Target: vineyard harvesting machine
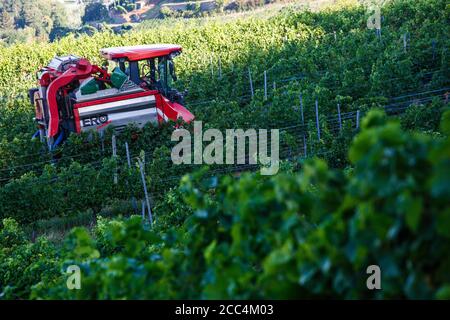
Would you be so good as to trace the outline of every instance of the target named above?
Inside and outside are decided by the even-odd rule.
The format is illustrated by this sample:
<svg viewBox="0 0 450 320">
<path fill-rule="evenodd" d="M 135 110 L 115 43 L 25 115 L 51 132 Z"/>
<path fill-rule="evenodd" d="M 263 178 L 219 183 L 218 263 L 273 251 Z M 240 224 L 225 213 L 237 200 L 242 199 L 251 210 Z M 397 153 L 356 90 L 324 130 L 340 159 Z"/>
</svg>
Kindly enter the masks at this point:
<svg viewBox="0 0 450 320">
<path fill-rule="evenodd" d="M 35 108 L 35 118 L 38 128 L 35 137 L 40 136 L 42 141 L 46 141 L 51 151 L 66 139 L 70 133 L 79 133 L 93 129 L 101 132 L 110 125 L 119 131 L 132 122 L 140 128 L 149 122 L 160 123 L 165 121 L 181 119 L 188 123 L 195 118 L 183 105 L 183 94 L 172 88 L 172 83 L 177 80 L 173 59 L 181 53 L 182 47 L 175 45 L 160 44 L 101 49 L 100 54 L 108 62 L 102 67 L 92 64 L 86 59 L 71 55 L 55 58 L 36 75 L 40 86 L 29 91 L 31 102 Z"/>
</svg>

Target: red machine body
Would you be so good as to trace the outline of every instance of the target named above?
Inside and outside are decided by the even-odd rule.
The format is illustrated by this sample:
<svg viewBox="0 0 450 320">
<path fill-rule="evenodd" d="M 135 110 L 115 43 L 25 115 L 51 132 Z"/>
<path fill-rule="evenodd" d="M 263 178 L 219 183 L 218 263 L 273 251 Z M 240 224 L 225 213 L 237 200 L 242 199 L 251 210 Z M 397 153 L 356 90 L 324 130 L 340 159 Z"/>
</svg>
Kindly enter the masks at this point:
<svg viewBox="0 0 450 320">
<path fill-rule="evenodd" d="M 171 87 L 171 83 L 176 80 L 173 58 L 181 53 L 182 48 L 177 45 L 146 45 L 140 46 L 109 48 L 101 50 L 101 55 L 117 66 L 109 73 L 107 68 L 92 65 L 88 60 L 74 56 L 56 57 L 44 68 L 38 73 L 39 87 L 30 90 L 30 98 L 35 107 L 35 113 L 41 139 L 47 139 L 50 149 L 54 148 L 66 139 L 71 132 L 78 133 L 89 130 L 103 131 L 109 124 L 119 130 L 131 123 L 141 127 L 150 122 L 158 123 L 171 120 L 176 121 L 180 118 L 186 122 L 192 121 L 194 117 L 183 105 L 183 95 Z"/>
</svg>

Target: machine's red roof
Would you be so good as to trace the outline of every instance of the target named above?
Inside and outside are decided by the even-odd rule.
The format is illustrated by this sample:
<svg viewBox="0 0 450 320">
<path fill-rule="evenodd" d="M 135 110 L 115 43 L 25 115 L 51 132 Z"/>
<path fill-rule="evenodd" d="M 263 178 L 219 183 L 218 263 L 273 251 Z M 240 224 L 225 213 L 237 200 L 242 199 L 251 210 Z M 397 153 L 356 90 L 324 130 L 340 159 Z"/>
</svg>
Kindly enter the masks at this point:
<svg viewBox="0 0 450 320">
<path fill-rule="evenodd" d="M 105 58 L 109 60 L 113 60 L 123 58 L 125 58 L 130 61 L 134 61 L 153 58 L 170 54 L 171 52 L 181 51 L 182 47 L 178 45 L 168 44 L 155 44 L 151 45 L 143 45 L 123 47 L 117 47 L 101 49 L 100 54 Z"/>
</svg>

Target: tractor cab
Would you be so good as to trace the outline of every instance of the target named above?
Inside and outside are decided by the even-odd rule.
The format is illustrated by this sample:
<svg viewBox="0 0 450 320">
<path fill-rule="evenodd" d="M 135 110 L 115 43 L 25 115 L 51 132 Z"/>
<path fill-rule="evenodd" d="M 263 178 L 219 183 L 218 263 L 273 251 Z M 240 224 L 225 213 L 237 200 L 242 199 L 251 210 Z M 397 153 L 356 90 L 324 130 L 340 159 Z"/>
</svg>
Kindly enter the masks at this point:
<svg viewBox="0 0 450 320">
<path fill-rule="evenodd" d="M 172 87 L 173 82 L 177 80 L 173 59 L 182 52 L 181 45 L 156 44 L 125 47 L 106 48 L 100 51 L 101 56 L 107 60 L 108 68 L 91 64 L 87 59 L 71 55 L 55 58 L 37 73 L 39 87 L 30 89 L 30 101 L 34 105 L 38 130 L 35 135 L 47 141 L 50 150 L 54 149 L 72 133 L 79 133 L 91 130 L 101 132 L 110 126 L 119 131 L 131 123 L 141 128 L 148 123 L 159 123 L 182 120 L 186 122 L 192 121 L 195 117 L 183 105 L 183 95 Z"/>
<path fill-rule="evenodd" d="M 149 90 L 156 90 L 171 100 L 182 103 L 183 95 L 173 88 L 173 82 L 177 81 L 175 66 L 173 59 L 181 53 L 182 47 L 177 45 L 159 44 L 157 45 L 148 45 L 125 47 L 121 47 L 102 49 L 101 54 L 107 61 L 108 68 L 112 76 L 113 80 L 115 75 L 121 75 L 129 80 L 136 85 Z"/>
</svg>

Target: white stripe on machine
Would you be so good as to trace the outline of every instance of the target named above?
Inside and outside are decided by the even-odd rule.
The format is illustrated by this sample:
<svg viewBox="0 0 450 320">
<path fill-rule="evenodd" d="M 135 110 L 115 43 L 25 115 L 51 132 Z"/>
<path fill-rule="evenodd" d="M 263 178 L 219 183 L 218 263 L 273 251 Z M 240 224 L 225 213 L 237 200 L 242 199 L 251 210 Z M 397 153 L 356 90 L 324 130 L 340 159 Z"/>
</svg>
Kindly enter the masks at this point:
<svg viewBox="0 0 450 320">
<path fill-rule="evenodd" d="M 141 103 L 155 102 L 155 95 L 150 95 L 152 96 L 148 96 L 130 99 L 123 100 L 112 102 L 95 105 L 92 106 L 82 107 L 78 109 L 79 113 L 80 117 L 81 116 L 88 113 L 105 111 L 105 109 L 119 109 L 122 107 L 132 105 L 137 105 Z M 105 112 L 112 111 L 110 110 L 109 110 Z"/>
<path fill-rule="evenodd" d="M 125 118 L 133 118 L 150 115 L 151 116 L 156 116 L 156 108 L 148 108 L 146 109 L 133 111 L 127 112 L 108 114 L 108 120 L 115 121 Z"/>
<path fill-rule="evenodd" d="M 158 115 L 161 116 L 166 122 L 168 119 L 168 118 L 160 109 L 156 108 Z"/>
<path fill-rule="evenodd" d="M 134 123 L 141 126 L 148 122 L 157 121 L 157 108 L 147 108 L 145 109 L 125 112 L 113 113 L 109 114 L 104 117 L 106 119 L 98 120 L 98 122 L 96 117 L 92 118 L 85 118 L 80 120 L 80 127 L 87 130 L 103 124 L 108 124 L 110 123 L 114 126 L 126 126 L 127 124 Z"/>
</svg>

